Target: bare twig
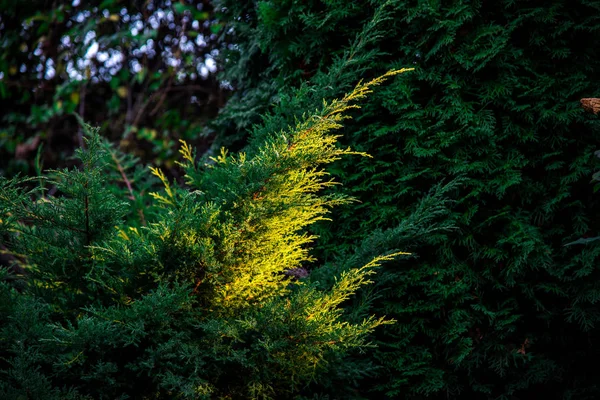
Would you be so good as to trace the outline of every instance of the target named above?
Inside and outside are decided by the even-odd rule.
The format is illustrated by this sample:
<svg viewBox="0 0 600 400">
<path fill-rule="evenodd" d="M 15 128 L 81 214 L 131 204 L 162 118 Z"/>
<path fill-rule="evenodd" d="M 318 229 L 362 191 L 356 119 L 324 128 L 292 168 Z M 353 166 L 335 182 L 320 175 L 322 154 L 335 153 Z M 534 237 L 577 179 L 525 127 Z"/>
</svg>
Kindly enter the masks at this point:
<svg viewBox="0 0 600 400">
<path fill-rule="evenodd" d="M 79 110 L 79 114 L 83 119 L 84 117 L 85 107 L 85 103 L 86 91 L 87 83 L 83 83 L 81 87 L 80 93 Z M 83 127 L 79 126 L 77 138 L 79 147 L 82 148 L 84 147 L 83 134 Z"/>
<path fill-rule="evenodd" d="M 136 198 L 131 183 L 128 178 L 124 170 L 118 160 L 116 156 L 115 152 L 110 152 L 111 156 L 116 165 L 127 188 L 130 194 L 130 199 L 134 202 Z M 144 227 L 146 224 L 145 218 L 142 208 L 138 212 L 140 217 L 140 221 Z"/>
<path fill-rule="evenodd" d="M 85 206 L 84 210 L 85 216 L 85 229 L 86 241 L 86 245 L 90 245 L 91 241 L 90 223 L 89 210 L 89 198 L 88 187 L 88 183 L 86 180 L 84 187 L 86 192 L 85 193 L 84 202 Z"/>
<path fill-rule="evenodd" d="M 168 81 L 167 86 L 166 88 L 162 90 L 162 93 L 160 98 L 156 105 L 150 113 L 150 117 L 156 114 L 160 107 L 164 102 L 166 98 L 168 92 L 172 84 L 173 76 L 171 76 Z"/>
<path fill-rule="evenodd" d="M 135 196 L 130 182 L 127 177 L 124 170 L 118 161 L 114 152 L 111 152 L 111 156 L 117 167 L 127 187 L 130 194 L 130 198 L 131 200 L 135 200 Z"/>
</svg>

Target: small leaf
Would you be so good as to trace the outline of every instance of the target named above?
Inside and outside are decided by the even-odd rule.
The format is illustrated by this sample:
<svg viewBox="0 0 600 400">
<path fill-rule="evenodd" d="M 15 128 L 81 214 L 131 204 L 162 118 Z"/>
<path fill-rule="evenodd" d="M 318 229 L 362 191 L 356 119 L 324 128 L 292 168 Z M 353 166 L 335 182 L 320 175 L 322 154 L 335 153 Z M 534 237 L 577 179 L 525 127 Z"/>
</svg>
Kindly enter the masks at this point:
<svg viewBox="0 0 600 400">
<path fill-rule="evenodd" d="M 210 29 L 213 34 L 218 34 L 221 30 L 222 27 L 221 24 L 212 24 L 211 26 L 210 24 Z"/>
<path fill-rule="evenodd" d="M 191 12 L 195 9 L 191 6 L 180 3 L 177 3 L 173 5 L 173 7 L 174 11 L 178 14 L 182 14 L 186 11 L 189 11 Z"/>
<path fill-rule="evenodd" d="M 79 105 L 80 97 L 80 96 L 78 92 L 72 92 L 69 97 L 71 102 L 77 105 L 78 103 Z"/>
<path fill-rule="evenodd" d="M 119 97 L 122 98 L 126 98 L 128 93 L 128 91 L 126 87 L 124 86 L 120 86 L 116 91 Z"/>
</svg>

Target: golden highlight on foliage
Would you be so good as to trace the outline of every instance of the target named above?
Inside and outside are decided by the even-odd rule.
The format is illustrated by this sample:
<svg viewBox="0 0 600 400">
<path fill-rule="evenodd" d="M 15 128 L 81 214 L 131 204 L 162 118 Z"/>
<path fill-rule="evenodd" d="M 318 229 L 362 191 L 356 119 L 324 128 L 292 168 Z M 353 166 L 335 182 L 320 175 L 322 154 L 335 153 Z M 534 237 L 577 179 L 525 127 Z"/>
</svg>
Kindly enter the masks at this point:
<svg viewBox="0 0 600 400">
<path fill-rule="evenodd" d="M 327 368 L 327 361 L 339 359 L 352 349 L 368 347 L 367 336 L 376 327 L 394 322 L 381 316 L 344 317 L 343 303 L 370 282 L 369 277 L 379 265 L 407 252 L 376 257 L 362 266 L 351 260 L 339 270 L 327 265 L 309 271 L 302 266 L 313 260 L 308 247 L 317 238 L 306 230 L 311 224 L 324 219 L 331 208 L 352 200 L 342 195 L 320 193 L 336 183 L 322 167 L 346 154 L 367 155 L 338 147 L 332 130 L 339 129 L 349 110 L 360 107 L 352 102 L 363 99 L 375 85 L 406 70 L 396 70 L 362 84 L 341 99 L 328 102 L 287 129 L 250 143 L 246 152 L 231 156 L 224 148 L 208 165 L 197 165 L 193 148 L 182 140 L 180 151 L 187 186 L 169 182 L 162 170 L 151 167 L 149 171 L 163 183 L 163 192 L 150 194 L 154 201 L 144 204 L 148 224 L 126 227 L 123 221 L 130 203 L 142 198 L 133 194 L 139 178 L 129 180 L 125 174 L 128 163 L 85 125 L 88 147 L 77 152 L 84 168 L 71 171 L 58 171 L 55 184 L 63 196 L 50 196 L 43 202 L 32 200 L 32 192 L 19 189 L 17 181 L 0 180 L 0 234 L 10 238 L 11 252 L 31 264 L 27 271 L 33 307 L 42 299 L 56 310 L 57 329 L 48 329 L 45 321 L 31 343 L 61 354 L 51 361 L 56 367 L 81 370 L 86 378 L 99 371 L 95 360 L 113 357 L 116 373 L 122 373 L 131 362 L 122 350 L 138 344 L 153 360 L 140 364 L 154 375 L 175 373 L 188 383 L 190 376 L 197 377 L 196 393 L 219 394 L 220 377 L 205 373 L 207 365 L 226 371 L 240 367 L 247 373 L 225 391 L 241 398 L 251 393 L 262 398 L 276 398 L 294 392 Z M 105 167 L 116 164 L 117 185 L 128 186 L 117 192 L 107 182 Z M 319 281 L 317 272 L 324 272 L 335 281 Z M 112 366 L 101 373 L 113 374 Z"/>
<path fill-rule="evenodd" d="M 168 197 L 168 199 L 159 194 L 154 192 L 149 194 L 163 204 L 175 205 L 175 196 L 166 177 L 163 172 L 159 169 L 154 167 L 149 167 L 153 175 L 157 176 L 163 184 Z"/>
<path fill-rule="evenodd" d="M 372 87 L 377 86 L 385 82 L 389 78 L 393 76 L 414 70 L 414 68 L 401 68 L 403 69 L 392 70 L 370 81 L 363 83 L 361 79 L 355 88 L 351 93 L 346 95 L 342 100 L 342 102 L 348 102 L 353 101 L 360 100 L 365 98 L 367 94 L 372 93 Z M 356 108 L 360 108 L 360 106 L 356 106 Z"/>
<path fill-rule="evenodd" d="M 221 231 L 228 232 L 218 239 L 221 246 L 227 250 L 216 258 L 220 266 L 198 278 L 196 288 L 215 309 L 227 314 L 235 313 L 236 309 L 276 298 L 289 292 L 289 278 L 284 272 L 299 267 L 305 262 L 313 261 L 306 247 L 317 238 L 305 233 L 304 228 L 318 221 L 324 220 L 331 207 L 352 201 L 342 196 L 323 196 L 316 193 L 337 183 L 320 167 L 345 155 L 369 156 L 364 153 L 337 147 L 338 135 L 331 134 L 333 130 L 339 129 L 349 110 L 360 108 L 355 102 L 364 99 L 373 89 L 391 77 L 413 69 L 406 68 L 391 71 L 370 81 L 358 83 L 354 89 L 342 98 L 323 103 L 322 108 L 307 116 L 286 131 L 274 133 L 265 141 L 250 144 L 247 152 L 233 155 L 223 148 L 219 155 L 210 158 L 213 163 L 200 170 L 195 164 L 194 150 L 185 142 L 181 141 L 180 153 L 183 159 L 179 164 L 186 172 L 186 182 L 206 204 L 195 211 L 207 216 L 211 222 L 199 229 L 210 230 L 212 225 L 218 223 Z M 165 240 L 173 240 L 173 246 L 190 247 L 190 235 L 179 228 L 170 228 L 159 235 Z M 162 205 L 174 207 L 176 197 L 161 171 L 152 168 L 152 173 L 164 182 L 166 195 L 152 194 Z M 371 265 L 354 273 L 362 276 Z M 348 287 L 363 284 L 357 281 Z"/>
</svg>

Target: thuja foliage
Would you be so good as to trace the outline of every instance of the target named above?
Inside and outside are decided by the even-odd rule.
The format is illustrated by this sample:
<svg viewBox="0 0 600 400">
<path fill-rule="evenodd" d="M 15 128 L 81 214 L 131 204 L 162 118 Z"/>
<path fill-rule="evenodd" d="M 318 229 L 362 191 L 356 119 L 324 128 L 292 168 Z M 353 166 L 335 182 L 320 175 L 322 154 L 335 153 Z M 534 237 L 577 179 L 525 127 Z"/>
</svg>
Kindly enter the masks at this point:
<svg viewBox="0 0 600 400">
<path fill-rule="evenodd" d="M 107 171 L 119 156 L 87 126 L 86 147 L 77 151 L 80 169 L 54 171 L 37 179 L 0 180 L 0 237 L 15 261 L 11 271 L 4 269 L 0 278 L 0 399 L 251 398 L 290 398 L 302 395 L 310 385 L 326 389 L 338 382 L 350 382 L 364 374 L 364 365 L 353 361 L 356 351 L 369 346 L 366 337 L 377 327 L 394 322 L 382 316 L 366 315 L 358 320 L 345 315 L 342 307 L 357 289 L 368 284 L 378 265 L 401 254 L 387 252 L 370 258 L 364 263 L 340 268 L 336 277 L 326 274 L 326 279 L 299 279 L 303 264 L 311 260 L 308 250 L 315 237 L 305 232 L 308 226 L 324 218 L 331 207 L 351 201 L 341 194 L 324 195 L 320 192 L 334 184 L 321 166 L 357 152 L 336 146 L 337 136 L 332 134 L 371 87 L 402 71 L 393 71 L 359 86 L 340 99 L 326 102 L 288 127 L 254 143 L 249 152 L 231 156 L 225 151 L 204 166 L 197 162 L 193 148 L 182 142 L 180 166 L 185 170 L 186 185 L 171 184 L 159 168 L 151 171 L 163 184 L 162 189 L 152 193 L 154 212 L 146 215 L 143 223 L 135 224 L 135 204 L 125 200 Z M 138 191 L 137 181 L 131 182 L 125 193 Z M 44 189 L 50 186 L 57 187 L 53 196 Z"/>
<path fill-rule="evenodd" d="M 350 87 L 354 74 L 371 76 L 392 67 L 409 66 L 416 68 L 373 96 L 373 100 L 347 127 L 342 143 L 375 156 L 375 162 L 340 160 L 328 169 L 341 175 L 346 185 L 331 191 L 354 196 L 362 202 L 334 210 L 334 224 L 320 224 L 319 254 L 333 265 L 343 264 L 355 247 L 380 251 L 404 243 L 418 257 L 391 263 L 376 277 L 376 297 L 365 307 L 394 317 L 399 322 L 376 332 L 373 338 L 380 346 L 368 355 L 381 367 L 379 374 L 356 385 L 364 396 L 375 398 L 475 398 L 508 399 L 547 396 L 554 398 L 595 398 L 600 396 L 597 373 L 582 366 L 596 363 L 598 356 L 599 288 L 598 242 L 564 246 L 584 236 L 598 236 L 598 200 L 588 182 L 598 167 L 593 155 L 600 137 L 578 104 L 580 98 L 597 96 L 600 42 L 597 1 L 454 1 L 253 1 L 220 1 L 228 10 L 232 28 L 237 34 L 239 52 L 230 54 L 225 76 L 238 90 L 214 126 L 225 139 L 242 145 L 247 137 L 254 138 L 290 123 L 299 111 Z M 463 182 L 446 193 L 455 201 L 445 218 L 458 229 L 440 230 L 411 241 L 393 230 L 414 214 L 419 200 L 431 201 L 430 188 L 460 176 Z M 273 108 L 265 123 L 253 128 L 253 114 Z"/>
</svg>

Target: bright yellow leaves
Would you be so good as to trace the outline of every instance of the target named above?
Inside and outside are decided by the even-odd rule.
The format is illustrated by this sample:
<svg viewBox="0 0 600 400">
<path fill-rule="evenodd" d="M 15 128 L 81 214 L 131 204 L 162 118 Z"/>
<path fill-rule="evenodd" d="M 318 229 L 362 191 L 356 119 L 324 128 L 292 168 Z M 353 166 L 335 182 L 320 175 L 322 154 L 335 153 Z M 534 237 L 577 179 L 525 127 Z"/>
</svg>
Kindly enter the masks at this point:
<svg viewBox="0 0 600 400">
<path fill-rule="evenodd" d="M 171 188 L 169 183 L 166 177 L 162 171 L 158 168 L 150 167 L 152 174 L 158 177 L 164 185 L 166 194 L 167 194 L 168 198 L 162 195 L 155 192 L 150 193 L 151 196 L 163 204 L 175 206 L 176 204 L 175 194 Z"/>
</svg>

